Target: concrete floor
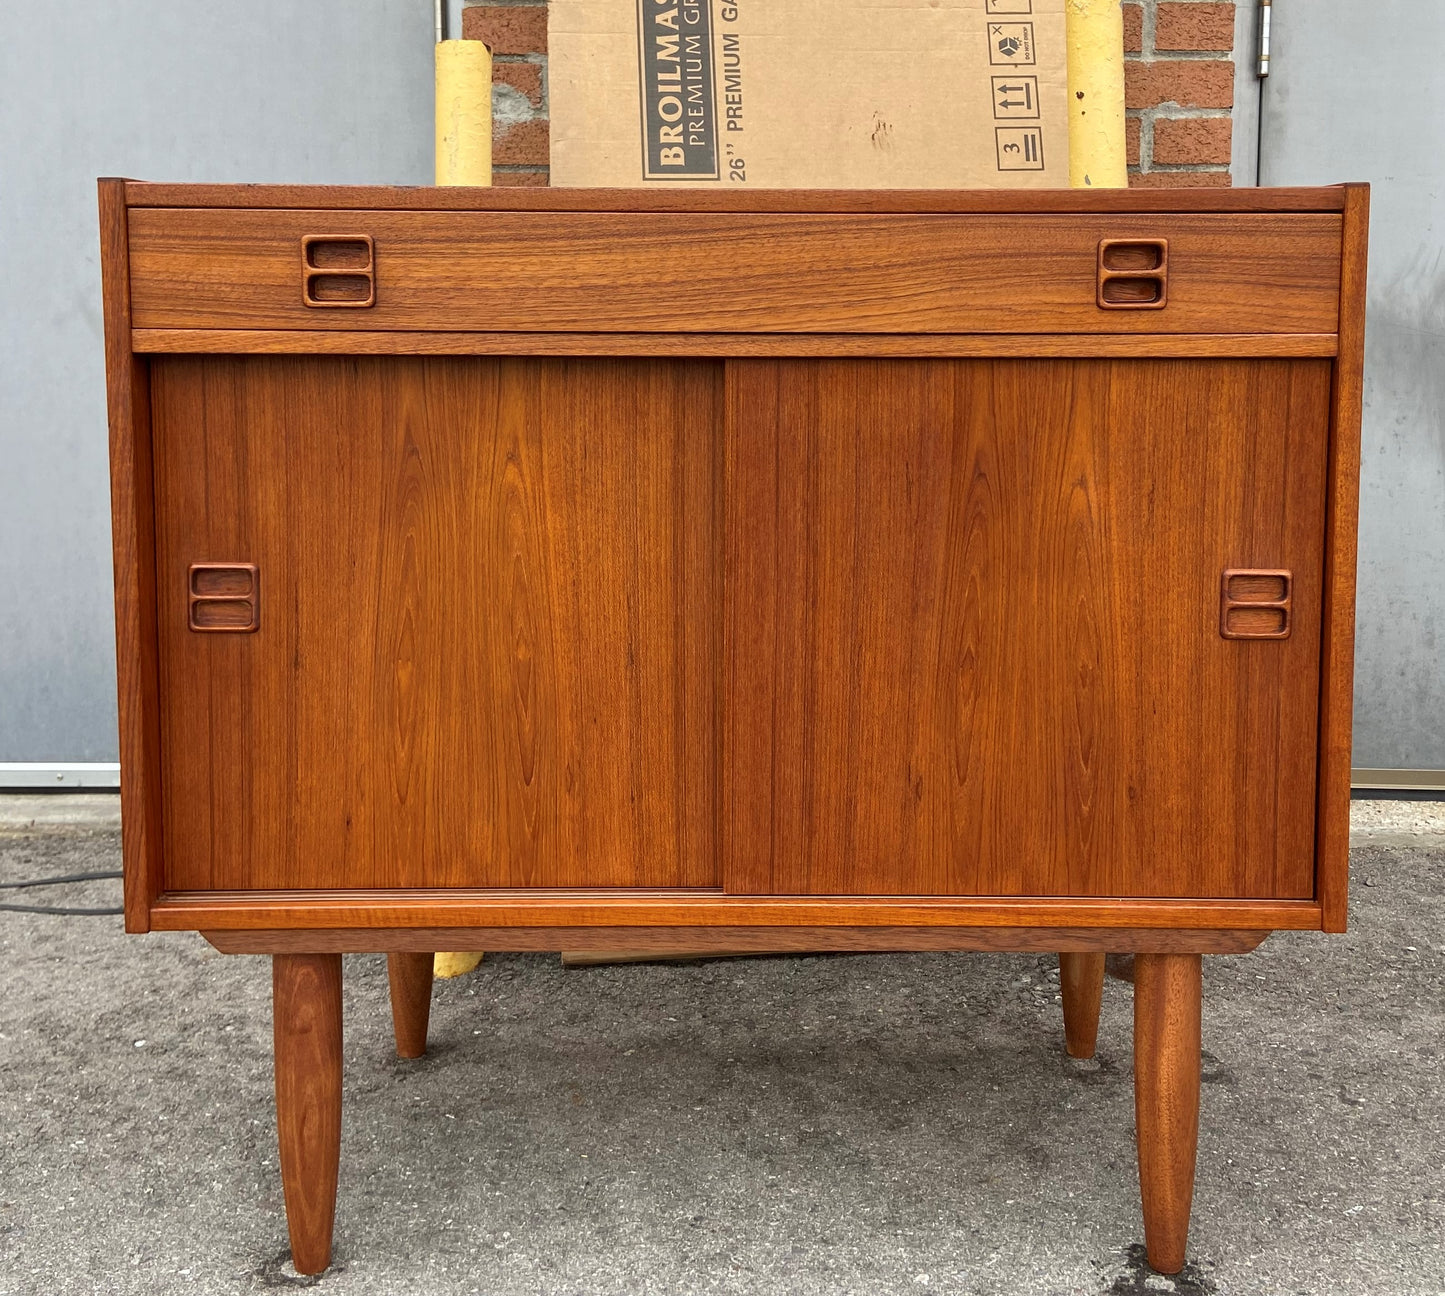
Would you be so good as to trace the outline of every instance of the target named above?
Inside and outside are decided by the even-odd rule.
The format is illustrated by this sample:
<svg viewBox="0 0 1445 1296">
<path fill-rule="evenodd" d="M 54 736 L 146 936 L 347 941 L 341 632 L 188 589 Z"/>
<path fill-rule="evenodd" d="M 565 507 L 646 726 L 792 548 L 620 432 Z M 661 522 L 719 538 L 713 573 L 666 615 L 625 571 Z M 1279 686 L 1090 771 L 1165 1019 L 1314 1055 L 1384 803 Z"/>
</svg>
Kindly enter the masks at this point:
<svg viewBox="0 0 1445 1296">
<path fill-rule="evenodd" d="M 1275 935 L 1255 955 L 1206 959 L 1202 1128 L 1190 1267 L 1178 1281 L 1151 1275 L 1142 1263 L 1132 1132 L 1129 986 L 1107 984 L 1098 1059 L 1079 1064 L 1064 1057 L 1053 960 L 1034 956 L 921 955 L 805 957 L 563 971 L 555 956 L 499 956 L 436 990 L 430 1057 L 404 1064 L 392 1056 L 383 959 L 350 957 L 346 966 L 346 1094 L 336 1266 L 317 1285 L 332 1294 L 965 1293 L 987 1296 L 1156 1292 L 1400 1296 L 1445 1293 L 1445 1019 L 1445 806 L 1358 802 L 1350 935 Z M 0 914 L 0 1293 L 249 1293 L 302 1284 L 289 1272 L 271 1103 L 269 970 L 263 958 L 220 956 L 194 934 L 123 938 L 118 919 Z M 0 798 L 0 880 L 119 866 L 111 798 Z M 5 902 L 117 904 L 116 882 L 1 894 Z"/>
</svg>

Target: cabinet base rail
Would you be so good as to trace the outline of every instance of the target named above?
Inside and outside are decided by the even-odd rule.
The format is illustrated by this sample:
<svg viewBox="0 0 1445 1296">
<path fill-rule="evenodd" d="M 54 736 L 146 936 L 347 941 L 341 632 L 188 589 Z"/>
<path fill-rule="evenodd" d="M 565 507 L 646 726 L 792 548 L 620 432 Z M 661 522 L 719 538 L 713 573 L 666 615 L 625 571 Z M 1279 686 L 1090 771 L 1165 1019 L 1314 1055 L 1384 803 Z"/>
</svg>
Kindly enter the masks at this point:
<svg viewBox="0 0 1445 1296">
<path fill-rule="evenodd" d="M 276 954 L 294 952 L 375 953 L 449 951 L 519 952 L 614 951 L 676 955 L 723 949 L 739 953 L 873 952 L 938 951 L 1128 953 L 1144 952 L 1251 953 L 1273 929 L 1003 927 L 673 926 L 563 927 L 469 927 L 200 929 L 202 935 L 221 953 Z"/>
</svg>

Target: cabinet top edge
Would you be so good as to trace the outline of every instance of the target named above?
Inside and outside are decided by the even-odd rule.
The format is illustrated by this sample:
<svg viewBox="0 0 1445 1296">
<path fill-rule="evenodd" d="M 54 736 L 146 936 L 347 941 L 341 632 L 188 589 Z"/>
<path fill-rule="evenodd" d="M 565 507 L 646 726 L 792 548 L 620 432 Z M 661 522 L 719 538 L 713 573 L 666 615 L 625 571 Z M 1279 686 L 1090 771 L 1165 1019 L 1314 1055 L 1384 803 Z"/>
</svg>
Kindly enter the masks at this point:
<svg viewBox="0 0 1445 1296">
<path fill-rule="evenodd" d="M 1141 213 L 1170 212 L 1342 212 L 1350 186 L 1227 189 L 1001 190 L 673 190 L 391 186 L 157 183 L 125 180 L 125 206 L 135 208 L 367 209 L 386 210 L 555 212 L 898 213 L 943 214 L 966 213 L 1014 214 L 1101 212 Z"/>
</svg>

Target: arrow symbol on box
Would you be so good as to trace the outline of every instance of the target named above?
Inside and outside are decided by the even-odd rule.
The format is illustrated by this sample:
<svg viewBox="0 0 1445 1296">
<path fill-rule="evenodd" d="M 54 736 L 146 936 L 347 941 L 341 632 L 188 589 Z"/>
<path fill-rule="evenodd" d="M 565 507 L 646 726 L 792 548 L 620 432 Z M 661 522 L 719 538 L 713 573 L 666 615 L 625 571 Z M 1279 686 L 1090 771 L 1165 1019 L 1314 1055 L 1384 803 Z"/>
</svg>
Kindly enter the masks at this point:
<svg viewBox="0 0 1445 1296">
<path fill-rule="evenodd" d="M 1000 93 L 1007 94 L 1017 92 L 1023 93 L 1027 88 L 1025 85 L 1014 86 L 1004 85 L 1000 85 L 998 89 Z"/>
<path fill-rule="evenodd" d="M 1006 99 L 1000 102 L 999 107 L 1002 109 L 1008 109 L 1014 107 L 1019 107 L 1028 106 L 1026 101 L 1013 101 Z"/>
</svg>

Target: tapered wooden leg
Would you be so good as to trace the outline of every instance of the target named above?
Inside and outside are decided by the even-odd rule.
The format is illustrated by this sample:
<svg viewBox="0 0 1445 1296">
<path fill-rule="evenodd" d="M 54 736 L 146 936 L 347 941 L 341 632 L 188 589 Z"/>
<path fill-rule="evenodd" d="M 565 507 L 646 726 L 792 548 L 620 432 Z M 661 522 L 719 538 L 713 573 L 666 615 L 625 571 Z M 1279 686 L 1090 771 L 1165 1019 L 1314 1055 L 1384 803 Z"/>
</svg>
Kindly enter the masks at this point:
<svg viewBox="0 0 1445 1296">
<path fill-rule="evenodd" d="M 403 1058 L 420 1058 L 426 1051 L 433 974 L 433 955 L 429 953 L 395 952 L 388 955 L 390 994 L 397 1055 Z"/>
<path fill-rule="evenodd" d="M 1201 1009 L 1201 958 L 1199 954 L 1137 954 L 1134 965 L 1135 1005 L 1135 1086 L 1137 1141 L 1146 1247 L 1150 1266 L 1164 1274 L 1177 1274 L 1184 1265 L 1195 1172 L 1200 1092 Z"/>
<path fill-rule="evenodd" d="M 278 1137 L 282 1178 L 294 1268 L 301 1274 L 318 1274 L 330 1264 L 339 1164 L 341 1117 L 342 1046 L 341 961 L 340 954 L 279 954 L 273 956 L 274 1043 Z"/>
<path fill-rule="evenodd" d="M 1070 1057 L 1092 1058 L 1095 1052 L 1105 970 L 1105 955 L 1101 952 L 1076 952 L 1059 954 L 1066 1050 Z"/>
</svg>

